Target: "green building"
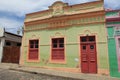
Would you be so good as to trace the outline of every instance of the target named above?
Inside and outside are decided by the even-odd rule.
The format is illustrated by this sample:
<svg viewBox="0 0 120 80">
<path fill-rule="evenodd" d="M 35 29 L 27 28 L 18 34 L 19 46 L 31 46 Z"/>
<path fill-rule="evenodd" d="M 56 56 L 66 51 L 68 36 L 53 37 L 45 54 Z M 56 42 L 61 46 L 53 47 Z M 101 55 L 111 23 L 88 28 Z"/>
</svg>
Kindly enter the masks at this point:
<svg viewBox="0 0 120 80">
<path fill-rule="evenodd" d="M 120 10 L 109 10 L 107 11 L 106 12 L 106 18 L 107 24 L 108 38 L 108 48 L 109 56 L 110 70 L 110 75 L 113 77 L 119 77 L 120 79 Z"/>
<path fill-rule="evenodd" d="M 58 1 L 54 3 L 50 6 L 48 10 L 46 10 L 38 12 L 31 13 L 26 15 L 24 31 L 24 33 L 22 41 L 22 52 L 20 62 L 21 65 L 33 67 L 39 67 L 43 68 L 61 70 L 75 72 L 90 73 L 101 74 L 105 74 L 109 75 L 109 70 L 108 49 L 106 29 L 105 16 L 105 11 L 103 5 L 103 0 L 99 0 L 101 1 L 97 1 L 80 4 L 73 5 L 69 5 L 60 1 Z"/>
</svg>

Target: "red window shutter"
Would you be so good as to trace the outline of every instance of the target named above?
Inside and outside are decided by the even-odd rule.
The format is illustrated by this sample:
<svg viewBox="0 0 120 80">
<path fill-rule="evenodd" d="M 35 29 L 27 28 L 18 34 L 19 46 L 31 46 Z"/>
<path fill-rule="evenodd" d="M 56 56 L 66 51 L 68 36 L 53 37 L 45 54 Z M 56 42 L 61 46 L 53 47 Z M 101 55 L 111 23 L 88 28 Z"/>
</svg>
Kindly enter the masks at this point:
<svg viewBox="0 0 120 80">
<path fill-rule="evenodd" d="M 29 45 L 29 57 L 28 55 L 30 61 L 31 60 L 38 60 L 39 54 L 38 56 L 39 49 L 38 51 L 39 45 L 38 47 L 39 41 L 37 40 L 30 40 L 29 43 L 30 47 Z"/>
<path fill-rule="evenodd" d="M 29 59 L 32 60 L 38 60 L 38 49 L 32 49 L 34 50 L 29 50 Z"/>
<path fill-rule="evenodd" d="M 52 60 L 64 60 L 65 59 L 64 50 L 64 38 L 54 38 L 56 39 L 52 39 L 52 56 L 51 54 Z"/>
</svg>

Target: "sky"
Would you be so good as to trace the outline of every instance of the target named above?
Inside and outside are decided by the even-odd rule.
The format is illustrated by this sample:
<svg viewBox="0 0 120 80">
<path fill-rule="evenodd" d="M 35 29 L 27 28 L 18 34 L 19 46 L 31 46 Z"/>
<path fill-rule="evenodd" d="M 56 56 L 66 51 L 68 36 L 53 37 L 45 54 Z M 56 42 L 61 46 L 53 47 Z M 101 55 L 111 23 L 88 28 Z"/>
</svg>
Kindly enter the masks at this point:
<svg viewBox="0 0 120 80">
<path fill-rule="evenodd" d="M 51 6 L 55 1 L 59 1 L 57 0 L 10 0 L 12 1 L 4 0 L 0 0 L 0 27 L 5 27 L 5 30 L 10 32 L 15 33 L 18 31 L 16 30 L 21 30 L 22 25 L 23 27 L 25 15 L 26 14 L 30 13 L 44 10 L 48 9 L 48 6 Z M 104 4 L 105 8 L 115 9 L 119 10 L 118 9 L 120 10 L 120 0 L 104 0 Z M 95 0 L 60 0 L 62 1 L 69 4 L 70 5 L 79 4 L 93 1 L 97 1 Z"/>
</svg>

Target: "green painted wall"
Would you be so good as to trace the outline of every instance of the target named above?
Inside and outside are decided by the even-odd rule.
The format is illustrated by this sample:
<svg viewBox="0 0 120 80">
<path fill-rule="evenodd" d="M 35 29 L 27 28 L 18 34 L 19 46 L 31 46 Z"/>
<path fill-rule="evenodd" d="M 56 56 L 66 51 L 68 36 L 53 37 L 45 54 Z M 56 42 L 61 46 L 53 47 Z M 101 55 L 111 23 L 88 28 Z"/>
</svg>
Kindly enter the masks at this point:
<svg viewBox="0 0 120 80">
<path fill-rule="evenodd" d="M 110 76 L 115 77 L 119 77 L 120 79 L 120 73 L 118 69 L 118 64 L 117 53 L 116 49 L 117 51 L 116 46 L 115 33 L 115 31 L 114 31 L 116 27 L 117 24 L 117 26 L 120 25 L 120 22 L 116 21 L 118 22 L 107 22 L 108 27 L 107 25 L 108 37 L 108 46 L 109 60 L 110 72 Z M 106 17 L 110 17 L 108 18 L 113 17 L 111 18 L 118 16 L 119 16 L 119 11 L 113 11 L 115 12 L 112 11 L 110 12 L 106 12 Z"/>
<path fill-rule="evenodd" d="M 107 12 L 106 15 L 107 17 L 116 16 L 120 14 L 117 12 Z"/>
<path fill-rule="evenodd" d="M 114 36 L 114 27 L 110 27 L 106 28 L 108 29 L 108 39 L 109 37 L 108 42 L 108 47 L 109 57 L 109 61 L 110 65 L 109 63 L 110 67 L 110 75 L 113 77 L 120 77 L 120 72 L 118 72 L 118 68 L 117 55 L 116 48 L 116 44 Z"/>
<path fill-rule="evenodd" d="M 24 52 L 23 50 L 24 58 L 24 65 L 29 66 L 36 66 L 41 67 L 45 66 L 52 67 L 64 67 L 73 68 L 77 68 L 78 64 L 79 66 L 80 60 L 79 46 L 80 44 L 79 40 L 80 41 L 79 39 L 81 34 L 88 35 L 86 34 L 91 35 L 95 35 L 96 37 L 97 54 L 97 61 L 98 61 L 97 63 L 98 69 L 107 69 L 108 71 L 109 67 L 108 60 L 108 55 L 107 40 L 106 35 L 105 24 L 89 24 L 91 25 L 77 26 L 73 26 L 69 28 L 56 29 L 52 30 L 46 30 L 38 31 L 40 30 L 35 31 L 27 32 L 24 33 L 23 44 Z M 46 61 L 48 61 L 50 57 L 50 41 L 52 36 L 57 37 L 62 36 L 60 35 L 65 36 L 66 45 L 64 46 L 66 46 L 65 50 L 66 48 L 65 54 L 66 52 L 66 62 L 68 63 L 64 64 L 53 64 L 48 62 L 46 65 Z M 39 38 L 40 40 L 39 48 L 40 50 L 40 62 L 37 63 L 33 62 L 35 63 L 31 62 L 28 62 L 26 61 L 27 59 L 28 45 L 29 39 L 33 39 L 31 38 Z M 74 60 L 76 59 L 74 58 L 78 58 L 79 60 L 78 62 Z M 61 34 L 56 34 L 58 32 Z M 34 25 L 33 27 L 35 27 Z"/>
</svg>

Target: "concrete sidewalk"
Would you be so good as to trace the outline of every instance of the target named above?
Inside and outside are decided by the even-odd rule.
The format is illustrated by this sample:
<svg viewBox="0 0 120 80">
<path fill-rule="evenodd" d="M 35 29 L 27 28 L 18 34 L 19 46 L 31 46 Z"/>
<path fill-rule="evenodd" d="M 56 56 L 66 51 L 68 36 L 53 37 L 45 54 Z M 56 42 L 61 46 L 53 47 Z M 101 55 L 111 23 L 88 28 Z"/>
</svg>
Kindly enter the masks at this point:
<svg viewBox="0 0 120 80">
<path fill-rule="evenodd" d="M 40 68 L 36 68 L 26 67 L 20 66 L 16 64 L 4 63 L 0 63 L 0 68 L 13 70 L 25 72 L 33 73 L 38 74 L 42 74 L 56 76 L 63 77 L 67 77 L 75 79 L 86 80 L 120 80 L 119 78 L 112 78 L 108 76 L 102 75 L 90 74 L 76 73 L 67 72 L 61 71 L 52 70 Z"/>
</svg>

